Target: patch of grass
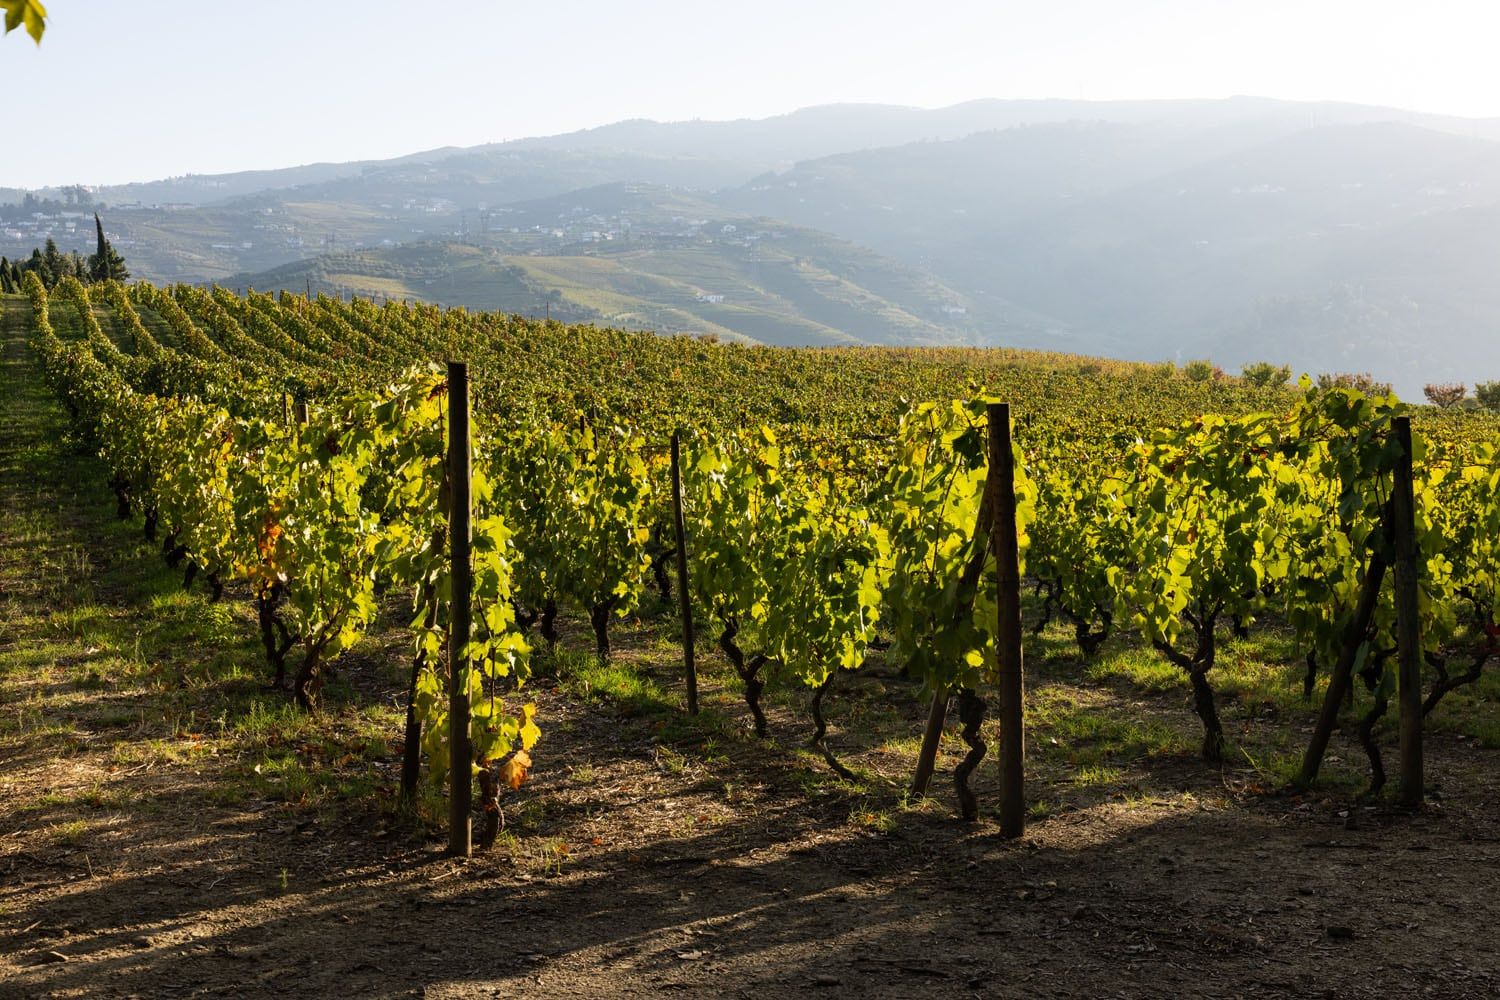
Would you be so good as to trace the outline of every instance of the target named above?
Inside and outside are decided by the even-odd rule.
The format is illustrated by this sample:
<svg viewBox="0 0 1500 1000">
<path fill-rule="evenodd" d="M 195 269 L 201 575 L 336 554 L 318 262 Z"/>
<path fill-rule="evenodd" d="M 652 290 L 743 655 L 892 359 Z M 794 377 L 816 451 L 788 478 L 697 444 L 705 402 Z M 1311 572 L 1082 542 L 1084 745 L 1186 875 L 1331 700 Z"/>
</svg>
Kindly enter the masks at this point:
<svg viewBox="0 0 1500 1000">
<path fill-rule="evenodd" d="M 1063 760 L 1083 768 L 1098 766 L 1109 761 L 1130 761 L 1145 757 L 1181 754 L 1191 745 L 1180 731 L 1163 723 L 1143 718 L 1139 708 L 1110 698 L 1105 693 L 1085 689 L 1052 687 L 1033 692 L 1029 706 L 1032 745 L 1040 756 Z"/>
<path fill-rule="evenodd" d="M 742 741 L 748 737 L 746 729 L 737 717 L 715 708 L 705 707 L 701 705 L 698 716 L 689 716 L 682 712 L 672 712 L 658 719 L 656 737 L 659 743 L 681 746 L 685 744 L 699 744 L 705 764 L 724 759 L 719 747 L 724 743 Z"/>
<path fill-rule="evenodd" d="M 667 713 L 680 714 L 682 710 L 678 693 L 669 691 L 656 680 L 633 665 L 615 660 L 601 662 L 596 656 L 559 647 L 554 653 L 557 675 L 565 690 L 584 700 L 605 700 L 626 716 L 653 716 Z"/>
<path fill-rule="evenodd" d="M 306 804 L 317 791 L 317 784 L 299 759 L 291 755 L 284 755 L 277 758 L 264 760 L 252 766 L 249 770 L 254 791 L 262 798 L 283 801 L 294 804 Z"/>
<path fill-rule="evenodd" d="M 1035 798 L 1027 803 L 1027 812 L 1028 820 L 1035 822 L 1044 821 L 1056 813 L 1057 804 L 1046 798 Z"/>
<path fill-rule="evenodd" d="M 1117 648 L 1103 653 L 1088 666 L 1085 676 L 1092 681 L 1124 680 L 1144 691 L 1156 693 L 1188 688 L 1188 678 L 1183 671 L 1149 648 Z"/>
<path fill-rule="evenodd" d="M 525 833 L 534 833 L 542 827 L 546 817 L 545 805 L 539 799 L 531 798 L 524 801 L 517 807 L 506 811 L 506 828 Z"/>
<path fill-rule="evenodd" d="M 920 753 L 922 739 L 920 735 L 903 735 L 890 737 L 880 742 L 876 749 L 881 753 L 914 758 Z"/>
<path fill-rule="evenodd" d="M 122 788 L 112 788 L 100 782 L 96 782 L 80 795 L 79 800 L 82 804 L 94 809 L 109 809 L 113 810 L 124 809 L 130 804 L 131 798 L 127 791 Z"/>
<path fill-rule="evenodd" d="M 680 775 L 688 769 L 688 762 L 686 757 L 667 746 L 658 746 L 655 750 L 655 758 L 657 766 L 666 773 Z"/>
<path fill-rule="evenodd" d="M 1117 768 L 1097 764 L 1083 765 L 1074 771 L 1071 780 L 1074 785 L 1080 787 L 1086 787 L 1111 784 L 1123 778 L 1123 771 Z"/>
<path fill-rule="evenodd" d="M 54 843 L 67 846 L 79 846 L 87 840 L 91 824 L 84 820 L 74 820 L 53 826 L 51 833 Z"/>
<path fill-rule="evenodd" d="M 527 872 L 539 874 L 560 875 L 566 863 L 572 859 L 571 848 L 561 837 L 520 837 L 510 826 L 498 833 L 492 852 L 497 855 L 505 857 L 513 866 Z"/>
<path fill-rule="evenodd" d="M 836 795 L 848 795 L 867 794 L 873 774 L 850 768 L 856 780 L 845 778 L 832 771 L 819 753 L 804 746 L 787 751 L 799 765 L 790 772 L 790 777 L 803 794 L 814 797 Z"/>
<path fill-rule="evenodd" d="M 899 827 L 896 815 L 889 809 L 875 807 L 862 803 L 849 813 L 849 824 L 855 828 L 882 835 L 889 835 Z"/>
</svg>

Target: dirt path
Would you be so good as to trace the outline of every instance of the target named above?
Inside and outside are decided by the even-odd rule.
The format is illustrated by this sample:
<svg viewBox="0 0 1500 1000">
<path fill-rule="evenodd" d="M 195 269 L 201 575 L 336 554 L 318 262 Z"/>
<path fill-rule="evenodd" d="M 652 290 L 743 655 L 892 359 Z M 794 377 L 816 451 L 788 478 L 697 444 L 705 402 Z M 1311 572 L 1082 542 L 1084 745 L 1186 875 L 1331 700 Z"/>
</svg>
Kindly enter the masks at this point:
<svg viewBox="0 0 1500 1000">
<path fill-rule="evenodd" d="M 217 714 L 259 703 L 245 639 L 243 613 L 181 597 L 114 513 L 95 466 L 61 446 L 61 416 L 35 383 L 18 329 L 19 300 L 0 300 L 7 328 L 0 379 L 0 609 L 0 997 L 366 996 L 371 997 L 646 996 L 1095 997 L 1489 997 L 1500 991 L 1500 956 L 1491 930 L 1500 918 L 1500 801 L 1495 752 L 1452 737 L 1432 741 L 1431 780 L 1447 795 L 1422 816 L 1406 817 L 1340 800 L 1246 796 L 1243 782 L 1180 754 L 1153 758 L 1106 795 L 1044 780 L 1039 792 L 1058 803 L 1019 844 L 999 841 L 993 824 L 959 825 L 942 802 L 906 808 L 898 789 L 910 757 L 837 732 L 868 783 L 839 784 L 795 746 L 802 723 L 784 710 L 772 716 L 780 742 L 764 746 L 719 723 L 678 729 L 663 715 L 580 694 L 577 679 L 538 684 L 546 735 L 535 780 L 507 805 L 511 829 L 496 852 L 462 864 L 445 858 L 430 835 L 385 811 L 397 752 L 393 708 L 374 692 L 399 689 L 400 654 L 375 650 L 345 669 L 353 694 L 310 730 L 284 720 L 256 728 Z M 649 630 L 624 638 L 623 648 L 670 670 Z M 920 709 L 900 691 L 893 728 L 914 732 Z M 994 802 L 994 767 L 987 761 L 979 791 Z M 708 690 L 708 703 L 732 707 L 732 692 Z"/>
</svg>

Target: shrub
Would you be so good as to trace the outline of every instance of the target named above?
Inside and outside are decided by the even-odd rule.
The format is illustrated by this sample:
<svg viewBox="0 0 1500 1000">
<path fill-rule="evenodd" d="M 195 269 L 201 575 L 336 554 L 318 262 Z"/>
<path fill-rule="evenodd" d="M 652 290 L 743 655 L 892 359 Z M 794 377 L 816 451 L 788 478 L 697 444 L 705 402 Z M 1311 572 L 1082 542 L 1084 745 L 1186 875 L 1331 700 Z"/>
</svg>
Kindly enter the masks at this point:
<svg viewBox="0 0 1500 1000">
<path fill-rule="evenodd" d="M 1343 388 L 1353 389 L 1369 395 L 1380 396 L 1390 396 L 1393 390 L 1390 383 L 1377 382 L 1370 373 L 1325 373 L 1317 376 L 1317 386 L 1322 389 Z"/>
<path fill-rule="evenodd" d="M 1429 403 L 1443 409 L 1451 408 L 1462 400 L 1467 394 L 1467 386 L 1463 383 L 1438 383 L 1425 385 L 1423 391 L 1425 396 Z"/>
<path fill-rule="evenodd" d="M 1189 361 L 1183 367 L 1183 374 L 1189 381 L 1198 382 L 1216 381 L 1224 376 L 1222 370 L 1211 361 L 1206 359 Z"/>
<path fill-rule="evenodd" d="M 1492 410 L 1500 410 L 1500 381 L 1478 382 L 1474 388 L 1474 395 L 1479 405 Z"/>
<path fill-rule="evenodd" d="M 1244 366 L 1241 375 L 1242 380 L 1253 386 L 1269 388 L 1283 388 L 1290 382 L 1291 368 L 1285 365 L 1278 366 L 1268 362 L 1258 362 Z"/>
</svg>

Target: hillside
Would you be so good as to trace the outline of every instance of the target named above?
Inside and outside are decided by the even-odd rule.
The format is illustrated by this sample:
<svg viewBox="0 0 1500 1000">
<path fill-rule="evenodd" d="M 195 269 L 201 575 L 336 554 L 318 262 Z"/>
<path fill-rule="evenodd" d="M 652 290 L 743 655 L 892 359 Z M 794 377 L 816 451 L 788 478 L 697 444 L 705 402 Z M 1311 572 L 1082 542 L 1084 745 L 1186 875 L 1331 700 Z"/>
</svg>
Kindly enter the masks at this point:
<svg viewBox="0 0 1500 1000">
<path fill-rule="evenodd" d="M 1500 372 L 1500 287 L 1487 276 L 1493 218 L 1500 205 L 1500 128 L 1495 121 L 1446 118 L 1359 105 L 1239 99 L 1145 102 L 977 101 L 936 110 L 841 104 L 755 121 L 661 123 L 635 120 L 586 131 L 463 149 L 439 149 L 391 160 L 188 178 L 98 190 L 108 232 L 139 278 L 307 288 L 308 283 L 536 314 L 554 307 L 566 318 L 783 343 L 1008 344 L 1152 360 L 1210 356 L 1228 368 L 1265 357 L 1305 370 L 1370 369 L 1411 395 L 1426 381 L 1490 379 Z M 92 250 L 91 204 L 41 214 L 0 205 L 0 254 L 23 255 L 50 236 L 64 249 Z"/>
<path fill-rule="evenodd" d="M 1500 345 L 1482 334 L 1500 321 L 1500 288 L 1482 274 L 1493 240 L 1486 225 L 1500 205 L 1500 144 L 1394 123 L 1309 128 L 1225 152 L 1223 135 L 1102 125 L 1040 127 L 833 157 L 764 178 L 724 197 L 728 204 L 834 230 L 929 270 L 959 290 L 1003 297 L 1053 320 L 1089 350 L 1143 358 L 1212 356 L 1229 366 L 1268 356 L 1310 370 L 1375 368 L 1415 393 L 1423 380 L 1489 378 L 1500 366 Z M 1283 329 L 1267 317 L 1293 314 L 1301 317 Z"/>
<path fill-rule="evenodd" d="M 612 185 L 502 209 L 484 247 L 454 242 L 414 244 L 330 255 L 262 272 L 231 275 L 221 282 L 232 287 L 323 291 L 415 299 L 670 333 L 710 334 L 728 339 L 787 345 L 874 344 L 950 345 L 1047 344 L 1045 322 L 1018 309 L 961 294 L 921 270 L 815 230 L 723 212 L 704 199 L 678 190 L 638 185 Z"/>
<path fill-rule="evenodd" d="M 507 255 L 498 250 L 454 243 L 424 244 L 329 255 L 259 273 L 230 276 L 222 282 L 229 287 L 318 292 L 420 300 L 667 333 L 709 334 L 732 340 L 791 345 L 878 343 L 938 346 L 980 343 L 980 333 L 943 309 L 964 310 L 964 298 L 916 272 L 856 247 L 820 254 L 818 264 L 803 254 L 819 237 L 791 232 L 776 246 L 716 239 L 712 246 L 661 247 L 640 241 L 547 255 Z"/>
</svg>

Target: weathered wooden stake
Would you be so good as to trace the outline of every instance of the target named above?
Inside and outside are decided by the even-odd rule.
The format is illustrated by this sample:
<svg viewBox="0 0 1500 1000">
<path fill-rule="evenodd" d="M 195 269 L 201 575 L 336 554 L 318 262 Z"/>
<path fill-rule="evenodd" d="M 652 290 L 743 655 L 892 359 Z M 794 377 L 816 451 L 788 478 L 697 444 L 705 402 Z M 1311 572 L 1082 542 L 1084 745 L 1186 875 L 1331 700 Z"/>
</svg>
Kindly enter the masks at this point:
<svg viewBox="0 0 1500 1000">
<path fill-rule="evenodd" d="M 1393 434 L 1400 448 L 1395 470 L 1391 507 L 1394 517 L 1393 529 L 1395 548 L 1394 576 L 1397 623 L 1397 653 L 1401 781 L 1398 801 L 1405 808 L 1420 808 L 1424 798 L 1421 672 L 1422 657 L 1419 614 L 1418 572 L 1410 422 L 1408 417 L 1397 417 L 1393 422 Z"/>
<path fill-rule="evenodd" d="M 309 412 L 308 403 L 304 400 L 297 400 L 294 405 L 294 415 L 296 423 L 303 426 L 309 422 Z"/>
<path fill-rule="evenodd" d="M 997 649 L 998 655 L 1001 788 L 1000 823 L 1002 837 L 1017 838 L 1024 834 L 1026 811 L 1024 788 L 1024 680 L 1019 561 L 1014 471 L 1009 404 L 996 403 L 987 405 L 989 428 L 989 493 L 996 500 L 990 545 L 996 557 L 998 593 Z"/>
<path fill-rule="evenodd" d="M 935 693 L 930 707 L 910 794 L 911 799 L 925 797 L 932 776 L 935 770 L 936 758 L 946 717 L 950 693 L 946 689 Z"/>
<path fill-rule="evenodd" d="M 682 630 L 682 640 L 688 712 L 692 716 L 698 714 L 698 689 L 695 659 L 695 639 L 689 585 L 680 466 L 680 435 L 674 431 L 671 437 L 671 470 L 677 574 Z"/>
<path fill-rule="evenodd" d="M 448 457 L 451 497 L 450 529 L 451 579 L 450 630 L 448 644 L 449 668 L 450 819 L 450 854 L 465 857 L 472 855 L 472 812 L 473 772 L 470 742 L 469 665 L 466 655 L 472 629 L 471 612 L 472 575 L 471 552 L 471 461 L 469 415 L 469 383 L 466 363 L 448 362 L 449 431 Z"/>
</svg>

